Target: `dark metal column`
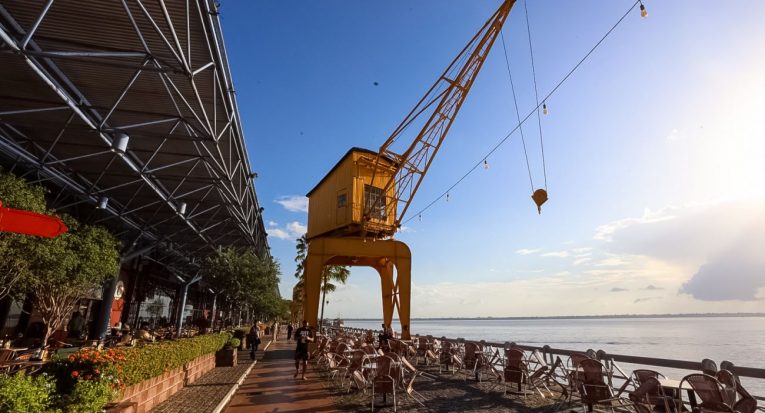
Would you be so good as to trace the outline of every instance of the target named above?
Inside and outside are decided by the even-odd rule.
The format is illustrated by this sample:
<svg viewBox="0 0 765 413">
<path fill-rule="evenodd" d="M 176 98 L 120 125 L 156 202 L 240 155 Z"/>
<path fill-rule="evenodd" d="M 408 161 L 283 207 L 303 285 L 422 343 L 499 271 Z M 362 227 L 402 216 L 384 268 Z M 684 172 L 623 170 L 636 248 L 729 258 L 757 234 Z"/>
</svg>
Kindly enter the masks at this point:
<svg viewBox="0 0 765 413">
<path fill-rule="evenodd" d="M 101 307 L 99 313 L 96 330 L 92 337 L 102 343 L 109 328 L 109 323 L 111 315 L 116 287 L 118 282 L 122 264 L 130 260 L 146 253 L 154 249 L 157 245 L 152 245 L 129 253 L 122 256 L 120 260 L 120 267 L 115 276 L 105 282 L 103 290 Z"/>
<path fill-rule="evenodd" d="M 199 275 L 195 275 L 186 283 L 182 286 L 181 300 L 179 303 L 178 316 L 176 322 L 176 332 L 177 336 L 180 336 L 183 324 L 183 316 L 189 287 L 193 284 L 201 280 L 202 277 Z"/>
<path fill-rule="evenodd" d="M 97 328 L 95 332 L 91 337 L 98 340 L 102 343 L 109 328 L 109 323 L 114 300 L 115 292 L 121 269 L 121 263 L 119 268 L 117 274 L 106 282 L 103 287 L 102 296 L 102 300 L 99 312 L 98 320 L 96 324 Z"/>
</svg>

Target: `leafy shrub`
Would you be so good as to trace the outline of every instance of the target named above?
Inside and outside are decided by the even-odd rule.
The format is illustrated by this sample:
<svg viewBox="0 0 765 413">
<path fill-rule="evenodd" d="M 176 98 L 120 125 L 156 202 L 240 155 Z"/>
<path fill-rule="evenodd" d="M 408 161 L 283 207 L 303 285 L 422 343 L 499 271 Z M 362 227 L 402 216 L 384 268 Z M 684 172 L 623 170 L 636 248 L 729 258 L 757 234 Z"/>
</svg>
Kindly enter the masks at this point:
<svg viewBox="0 0 765 413">
<path fill-rule="evenodd" d="M 109 382 L 103 379 L 95 380 L 82 380 L 76 383 L 72 392 L 61 399 L 60 403 L 65 413 L 96 413 L 101 412 L 104 406 L 108 403 L 116 396 L 116 392 Z"/>
<path fill-rule="evenodd" d="M 233 338 L 228 341 L 227 345 L 231 347 L 235 348 L 239 347 L 241 343 L 240 339 L 236 338 Z"/>
<path fill-rule="evenodd" d="M 53 401 L 52 393 L 55 389 L 55 385 L 51 377 L 44 375 L 33 377 L 23 374 L 5 375 L 0 373 L 0 412 L 9 413 L 48 413 Z"/>
<path fill-rule="evenodd" d="M 235 329 L 233 333 L 233 337 L 234 337 L 241 340 L 242 339 L 248 334 L 249 329 L 246 329 L 241 327 L 236 329 Z"/>
<path fill-rule="evenodd" d="M 126 360 L 123 369 L 122 382 L 127 385 L 132 385 L 163 374 L 168 371 L 182 366 L 186 363 L 200 356 L 218 351 L 231 339 L 231 335 L 226 333 L 196 336 L 192 338 L 160 342 L 147 345 L 143 347 L 125 349 Z"/>
</svg>

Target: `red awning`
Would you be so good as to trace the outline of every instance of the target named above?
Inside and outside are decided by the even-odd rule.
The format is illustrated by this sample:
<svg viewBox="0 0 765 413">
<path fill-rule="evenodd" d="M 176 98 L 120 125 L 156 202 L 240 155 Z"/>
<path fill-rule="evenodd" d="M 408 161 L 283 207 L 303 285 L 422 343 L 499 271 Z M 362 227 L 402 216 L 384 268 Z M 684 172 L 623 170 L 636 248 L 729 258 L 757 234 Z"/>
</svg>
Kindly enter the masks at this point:
<svg viewBox="0 0 765 413">
<path fill-rule="evenodd" d="M 67 227 L 62 220 L 57 217 L 41 214 L 20 210 L 2 207 L 2 203 L 0 200 L 0 232 L 12 232 L 45 237 L 54 238 L 68 231 Z"/>
</svg>

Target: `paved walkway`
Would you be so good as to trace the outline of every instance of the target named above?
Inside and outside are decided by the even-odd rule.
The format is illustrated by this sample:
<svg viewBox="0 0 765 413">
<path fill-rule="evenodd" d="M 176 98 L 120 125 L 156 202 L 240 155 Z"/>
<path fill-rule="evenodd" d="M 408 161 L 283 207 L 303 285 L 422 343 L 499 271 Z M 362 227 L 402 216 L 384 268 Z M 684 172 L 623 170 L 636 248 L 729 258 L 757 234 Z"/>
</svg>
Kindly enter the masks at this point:
<svg viewBox="0 0 765 413">
<path fill-rule="evenodd" d="M 238 364 L 234 367 L 216 367 L 203 375 L 193 383 L 183 388 L 178 392 L 151 410 L 151 413 L 186 413 L 190 412 L 201 413 L 210 413 L 214 412 L 241 377 L 253 363 L 247 351 L 239 351 L 238 356 Z M 262 358 L 262 351 L 258 351 L 257 359 Z"/>
<path fill-rule="evenodd" d="M 296 380 L 292 377 L 295 371 L 294 364 L 294 342 L 288 342 L 282 339 L 272 345 L 241 385 L 225 410 L 225 413 L 284 412 L 302 413 L 315 412 L 339 412 L 331 398 L 325 384 L 325 379 L 321 378 L 313 369 L 313 364 L 309 363 L 307 373 L 308 381 Z"/>
</svg>

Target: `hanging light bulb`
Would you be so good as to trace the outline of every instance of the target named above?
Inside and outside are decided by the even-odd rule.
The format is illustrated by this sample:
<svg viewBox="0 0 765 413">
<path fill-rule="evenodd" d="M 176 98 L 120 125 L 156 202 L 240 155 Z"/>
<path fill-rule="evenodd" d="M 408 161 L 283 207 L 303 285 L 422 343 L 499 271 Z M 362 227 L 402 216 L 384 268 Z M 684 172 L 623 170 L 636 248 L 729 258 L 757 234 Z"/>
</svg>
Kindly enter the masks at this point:
<svg viewBox="0 0 765 413">
<path fill-rule="evenodd" d="M 641 17 L 646 18 L 648 15 L 647 9 L 645 7 L 642 3 L 641 1 L 640 4 L 640 13 Z"/>
<path fill-rule="evenodd" d="M 419 222 L 423 221 L 422 220 L 422 215 L 420 214 L 419 213 L 418 218 Z"/>
<path fill-rule="evenodd" d="M 544 115 L 548 115 L 549 113 L 548 106 L 547 108 L 546 102 L 543 102 L 543 113 Z"/>
<path fill-rule="evenodd" d="M 448 193 L 447 192 L 446 198 L 446 202 L 449 202 L 450 198 L 450 194 Z"/>
<path fill-rule="evenodd" d="M 483 162 L 484 169 L 488 170 L 489 169 L 489 165 L 487 160 L 485 158 L 484 160 L 484 164 Z"/>
</svg>

